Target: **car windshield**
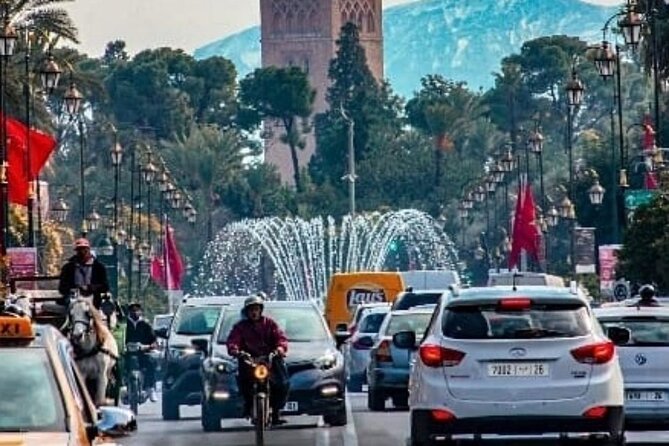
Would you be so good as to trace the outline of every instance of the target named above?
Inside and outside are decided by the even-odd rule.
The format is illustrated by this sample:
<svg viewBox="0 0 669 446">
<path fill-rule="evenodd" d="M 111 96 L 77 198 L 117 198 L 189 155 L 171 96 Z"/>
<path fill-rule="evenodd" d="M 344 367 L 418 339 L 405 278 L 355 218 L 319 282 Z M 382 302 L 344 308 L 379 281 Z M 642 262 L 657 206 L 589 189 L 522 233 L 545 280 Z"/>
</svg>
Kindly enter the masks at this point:
<svg viewBox="0 0 669 446">
<path fill-rule="evenodd" d="M 631 334 L 630 341 L 624 346 L 669 346 L 669 319 L 651 318 L 634 318 L 605 319 L 601 321 L 602 325 L 606 328 L 613 326 L 621 327 L 630 330 Z"/>
<path fill-rule="evenodd" d="M 513 311 L 503 311 L 494 304 L 488 305 L 458 306 L 446 309 L 442 327 L 443 334 L 447 337 L 457 339 L 522 339 L 533 338 L 574 337 L 583 336 L 591 331 L 591 323 L 586 307 L 581 304 L 576 304 L 546 305 L 536 305 L 527 310 Z"/>
<path fill-rule="evenodd" d="M 398 299 L 394 310 L 404 310 L 421 305 L 437 304 L 442 293 L 405 293 Z"/>
<path fill-rule="evenodd" d="M 285 333 L 289 342 L 305 342 L 324 341 L 329 339 L 329 335 L 319 313 L 315 309 L 306 307 L 301 308 L 293 307 L 266 307 L 263 314 L 273 319 Z M 217 343 L 221 344 L 226 343 L 229 334 L 233 327 L 241 318 L 240 308 L 231 308 L 225 311 L 222 321 Z"/>
<path fill-rule="evenodd" d="M 359 332 L 364 333 L 378 333 L 380 328 L 387 313 L 385 312 L 380 312 L 378 313 L 373 313 L 369 314 L 363 318 L 359 326 Z"/>
<path fill-rule="evenodd" d="M 184 307 L 177 316 L 176 327 L 175 333 L 182 335 L 209 335 L 213 333 L 220 313 L 221 308 L 216 306 L 193 306 L 191 307 Z"/>
<path fill-rule="evenodd" d="M 55 382 L 50 363 L 45 351 L 36 349 L 8 349 L 2 348 L 0 352 L 0 432 L 26 432 L 37 431 L 62 432 L 66 430 L 64 410 L 60 393 Z"/>
<path fill-rule="evenodd" d="M 431 318 L 432 314 L 423 312 L 419 313 L 390 314 L 390 318 L 384 332 L 384 336 L 392 336 L 401 331 L 412 331 L 416 333 L 416 337 L 420 339 L 423 335 Z"/>
</svg>

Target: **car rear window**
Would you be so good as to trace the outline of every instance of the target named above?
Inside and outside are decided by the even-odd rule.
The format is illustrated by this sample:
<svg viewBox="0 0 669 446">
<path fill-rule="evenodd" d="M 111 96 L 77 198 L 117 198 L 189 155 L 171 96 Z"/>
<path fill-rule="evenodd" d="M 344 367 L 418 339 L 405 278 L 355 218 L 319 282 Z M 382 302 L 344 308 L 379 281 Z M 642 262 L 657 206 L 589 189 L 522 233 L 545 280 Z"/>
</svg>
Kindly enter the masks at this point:
<svg viewBox="0 0 669 446">
<path fill-rule="evenodd" d="M 405 293 L 397 299 L 393 310 L 406 310 L 418 306 L 423 305 L 438 304 L 441 293 Z"/>
<path fill-rule="evenodd" d="M 15 431 L 28 432 L 66 432 L 64 411 L 62 399 L 54 378 L 51 365 L 45 351 L 40 349 L 8 349 L 2 348 L 0 352 L 0 432 L 11 432 Z"/>
<path fill-rule="evenodd" d="M 651 317 L 637 317 L 631 318 L 626 318 L 601 320 L 601 324 L 606 328 L 613 326 L 627 328 L 631 333 L 631 339 L 625 346 L 669 346 L 669 319 L 663 319 Z"/>
<path fill-rule="evenodd" d="M 378 333 L 387 313 L 372 313 L 363 318 L 360 324 L 358 331 L 362 333 Z"/>
<path fill-rule="evenodd" d="M 514 339 L 575 337 L 587 335 L 591 330 L 591 321 L 586 307 L 580 303 L 566 304 L 532 305 L 529 309 L 508 311 L 501 309 L 494 303 L 489 305 L 463 306 L 458 306 L 446 309 L 442 324 L 442 331 L 444 336 L 455 339 Z"/>
<path fill-rule="evenodd" d="M 390 318 L 384 332 L 384 336 L 393 336 L 397 333 L 403 331 L 412 331 L 416 333 L 417 338 L 421 338 L 425 332 L 432 315 L 431 313 L 422 312 L 420 313 L 415 313 L 393 314 L 389 316 Z"/>
</svg>

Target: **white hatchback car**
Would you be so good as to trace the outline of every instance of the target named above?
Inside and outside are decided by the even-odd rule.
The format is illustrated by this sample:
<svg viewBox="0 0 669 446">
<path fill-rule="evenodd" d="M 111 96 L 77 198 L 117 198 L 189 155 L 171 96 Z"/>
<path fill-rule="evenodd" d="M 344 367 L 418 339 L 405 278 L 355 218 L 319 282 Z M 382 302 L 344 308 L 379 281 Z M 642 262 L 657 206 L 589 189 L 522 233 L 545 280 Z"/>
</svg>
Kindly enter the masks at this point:
<svg viewBox="0 0 669 446">
<path fill-rule="evenodd" d="M 619 352 L 624 381 L 626 425 L 628 429 L 666 429 L 669 424 L 669 307 L 654 307 L 621 306 L 595 309 L 595 314 L 605 328 L 616 327 L 625 328 L 631 332 L 630 341 L 620 346 Z"/>
<path fill-rule="evenodd" d="M 460 437 L 483 438 L 489 434 L 515 436 L 526 435 L 542 437 L 549 433 L 566 440 L 573 434 L 585 435 L 604 445 L 620 445 L 624 443 L 623 381 L 615 346 L 595 320 L 588 302 L 581 295 L 572 293 L 569 288 L 524 286 L 462 289 L 456 297 L 439 305 L 419 346 L 410 378 L 409 389 L 411 446 L 425 446 L 437 441 L 449 443 Z M 411 332 L 400 332 L 392 340 L 399 347 L 416 346 L 416 335 Z M 629 331 L 614 327 L 608 335 L 620 342 L 628 342 Z"/>
</svg>

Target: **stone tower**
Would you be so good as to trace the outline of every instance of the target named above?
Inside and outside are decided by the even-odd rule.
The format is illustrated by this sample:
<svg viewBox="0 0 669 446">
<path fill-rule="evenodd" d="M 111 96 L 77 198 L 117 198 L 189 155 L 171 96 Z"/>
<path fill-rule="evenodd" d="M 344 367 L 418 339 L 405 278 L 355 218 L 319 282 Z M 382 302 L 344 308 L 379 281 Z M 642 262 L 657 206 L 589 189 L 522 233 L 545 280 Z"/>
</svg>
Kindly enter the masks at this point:
<svg viewBox="0 0 669 446">
<path fill-rule="evenodd" d="M 314 114 L 320 113 L 328 109 L 325 97 L 329 85 L 328 70 L 330 62 L 336 53 L 336 43 L 342 26 L 348 22 L 353 22 L 359 27 L 361 43 L 365 49 L 369 68 L 379 81 L 383 79 L 383 53 L 382 0 L 260 0 L 261 16 L 261 33 L 262 67 L 273 66 L 283 67 L 297 65 L 307 72 L 311 85 L 317 91 L 314 107 Z M 280 128 L 272 128 L 275 124 L 265 122 L 268 137 L 265 141 L 265 157 L 266 161 L 277 166 L 283 181 L 293 183 L 293 172 L 289 149 L 279 141 Z M 300 166 L 306 166 L 315 150 L 315 140 L 313 132 L 306 136 L 306 147 L 298 153 Z"/>
</svg>

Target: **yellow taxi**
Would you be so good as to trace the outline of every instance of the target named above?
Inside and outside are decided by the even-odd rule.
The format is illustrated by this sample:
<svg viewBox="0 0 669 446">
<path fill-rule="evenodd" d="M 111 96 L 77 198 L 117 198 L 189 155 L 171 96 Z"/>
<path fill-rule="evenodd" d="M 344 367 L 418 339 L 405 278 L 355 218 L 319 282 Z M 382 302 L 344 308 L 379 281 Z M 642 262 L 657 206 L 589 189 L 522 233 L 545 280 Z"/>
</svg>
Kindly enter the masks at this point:
<svg viewBox="0 0 669 446">
<path fill-rule="evenodd" d="M 136 421 L 131 411 L 115 407 L 95 408 L 86 390 L 84 383 L 72 358 L 71 345 L 65 337 L 52 326 L 33 324 L 29 317 L 6 310 L 0 301 L 0 446 L 83 446 L 115 444 L 113 438 L 126 435 L 136 429 Z"/>
</svg>

